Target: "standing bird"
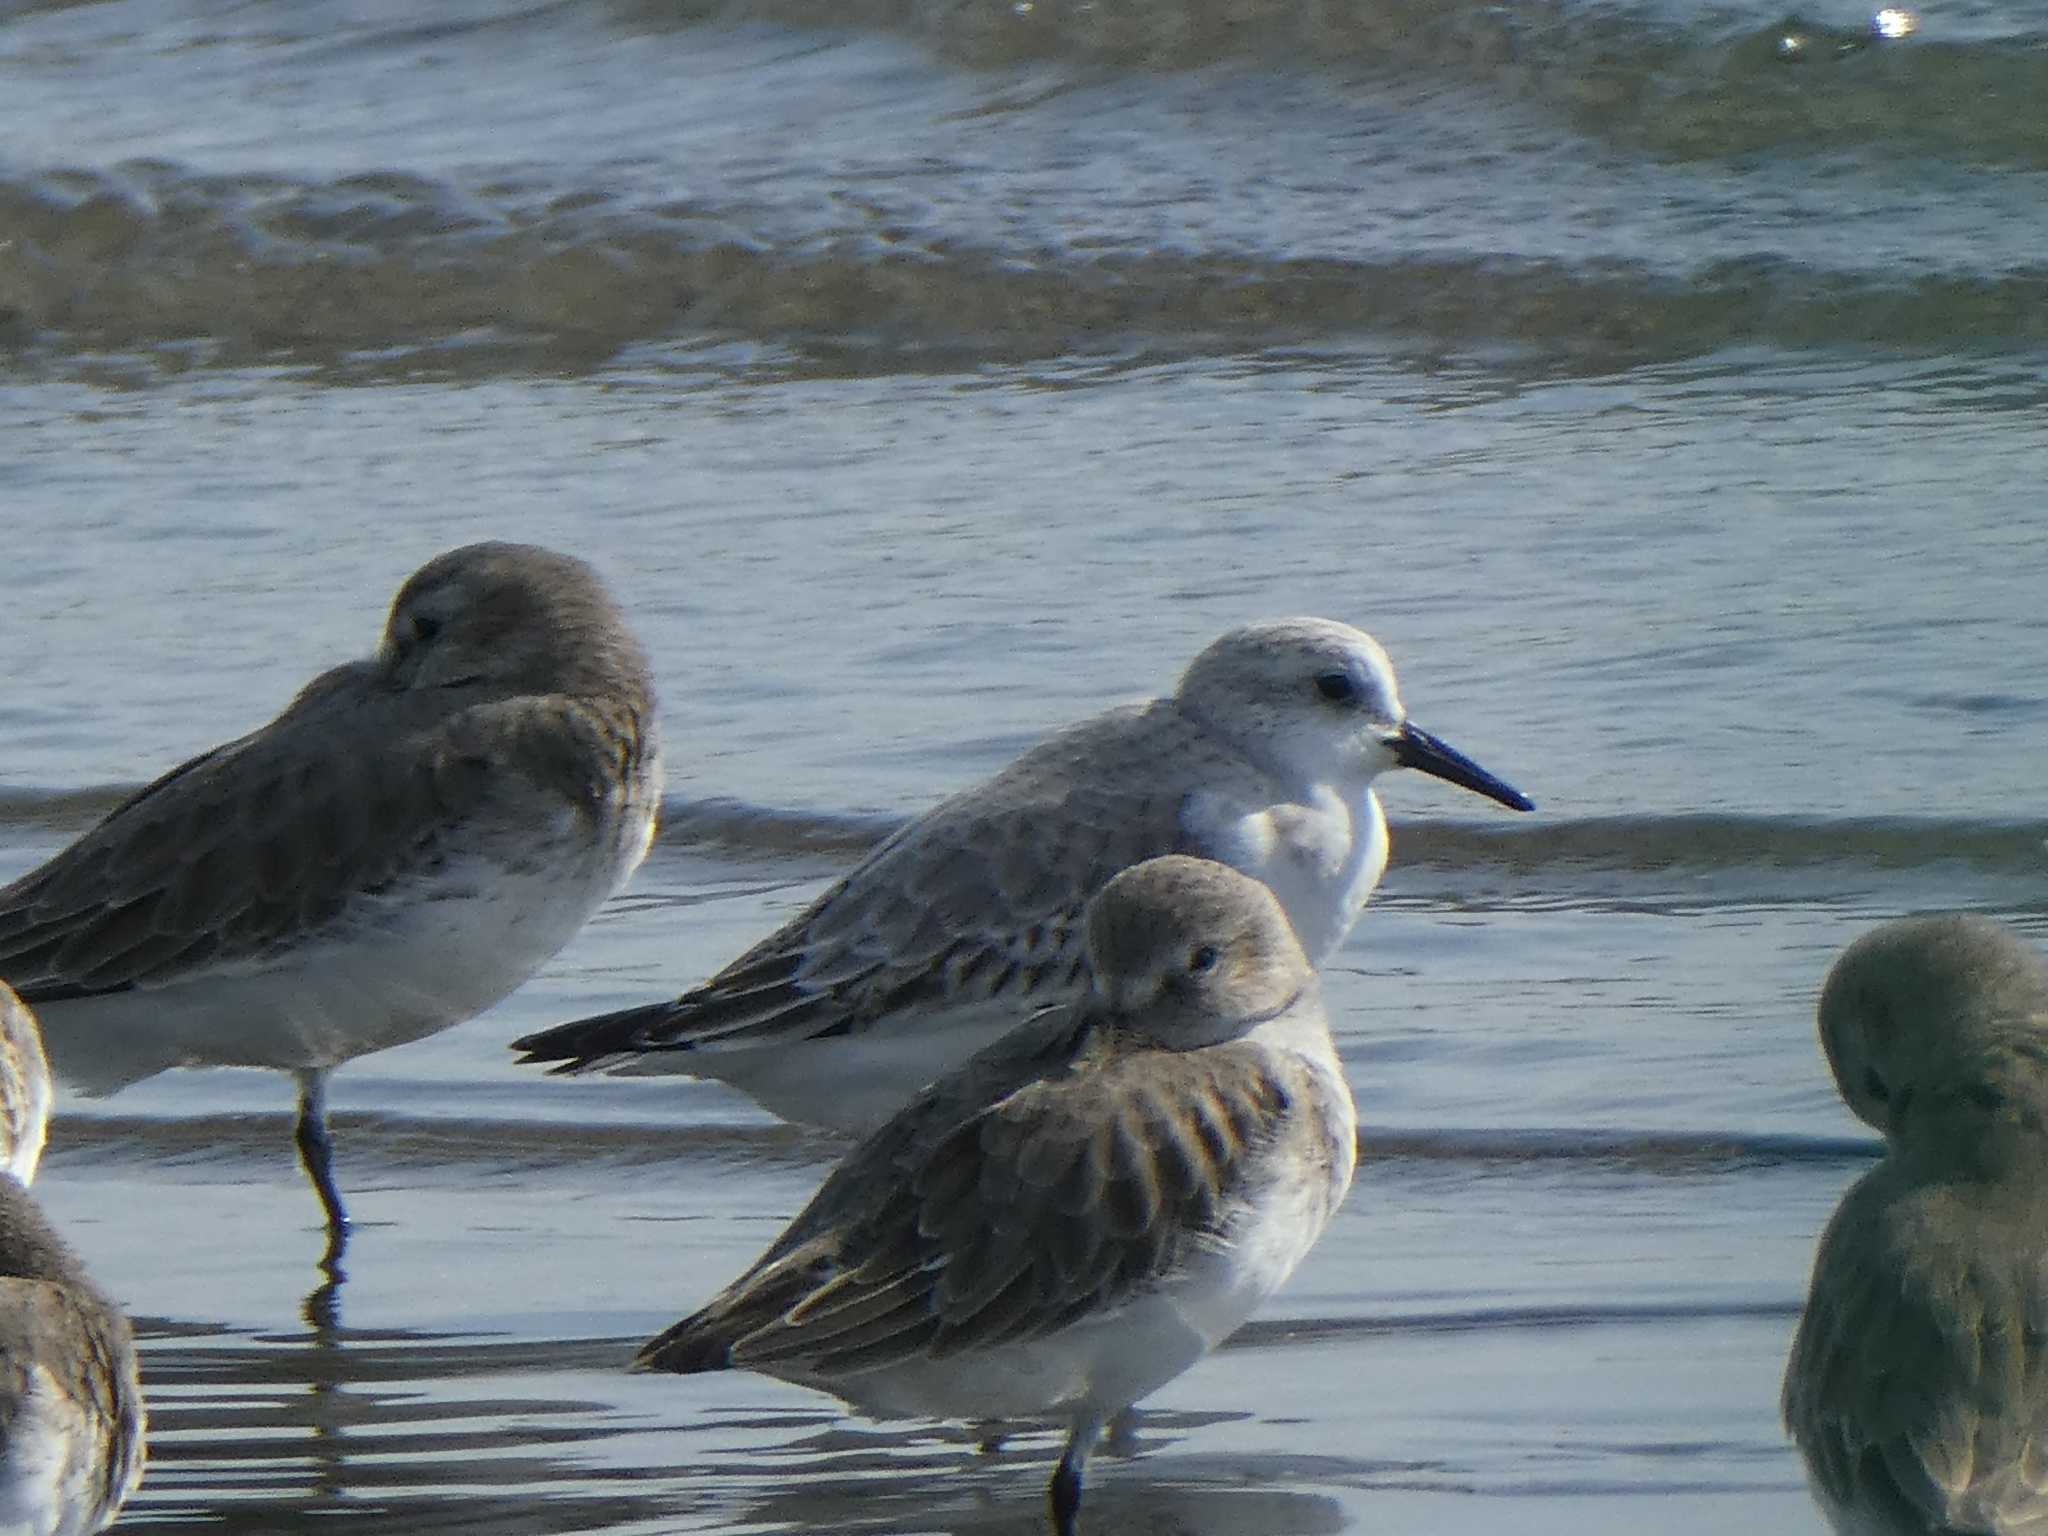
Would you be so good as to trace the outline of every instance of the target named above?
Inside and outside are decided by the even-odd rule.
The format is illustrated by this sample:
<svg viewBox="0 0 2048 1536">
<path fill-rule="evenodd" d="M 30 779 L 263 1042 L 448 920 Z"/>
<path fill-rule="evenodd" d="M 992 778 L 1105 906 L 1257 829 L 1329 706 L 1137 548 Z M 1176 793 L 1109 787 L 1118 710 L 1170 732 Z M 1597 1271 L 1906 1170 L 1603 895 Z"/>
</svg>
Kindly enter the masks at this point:
<svg viewBox="0 0 2048 1536">
<path fill-rule="evenodd" d="M 1094 987 L 1086 999 L 1029 1023 L 933 1084 L 848 1157 L 761 1260 L 702 1309 L 642 1346 L 638 1367 L 686 1373 L 742 1367 L 831 1392 L 875 1417 L 940 1416 L 987 1422 L 1055 1419 L 1070 1431 L 1049 1494 L 1059 1536 L 1075 1533 L 1085 1464 L 1104 1423 L 1196 1362 L 1239 1326 L 1304 1258 L 1349 1187 L 1356 1157 L 1355 1113 L 1310 967 L 1281 907 L 1266 887 L 1218 863 L 1174 855 L 1148 861 L 1113 878 L 1089 906 L 1084 927 Z"/>
<path fill-rule="evenodd" d="M 857 1132 L 877 1124 L 932 1079 L 1044 1007 L 1085 996 L 1090 978 L 1080 934 L 1085 903 L 1124 867 L 1179 852 L 1218 860 L 1262 881 L 1277 895 L 1310 962 L 1320 966 L 1348 933 L 1388 862 L 1387 826 L 1372 781 L 1391 768 L 1410 767 L 1527 811 L 1531 801 L 1407 719 L 1385 651 L 1365 632 L 1326 619 L 1296 618 L 1255 624 L 1227 632 L 1194 659 L 1171 697 L 1109 711 L 1054 735 L 990 780 L 959 793 L 895 833 L 800 914 L 702 985 L 673 1000 L 564 1024 L 514 1042 L 530 1062 L 562 1063 L 556 1071 L 676 1072 L 726 1080 L 781 1117 Z"/>
<path fill-rule="evenodd" d="M 141 1479 L 144 1456 L 144 1408 L 130 1328 L 123 1314 L 97 1290 L 24 1187 L 11 1175 L 0 1173 L 0 1531 L 13 1536 L 87 1536 L 108 1526 Z"/>
<path fill-rule="evenodd" d="M 296 1146 L 328 1216 L 330 1267 L 346 1245 L 347 1216 L 335 1182 L 323 1100 L 327 1075 L 344 1061 L 429 1035 L 475 1015 L 509 993 L 560 949 L 642 861 L 652 835 L 662 781 L 649 662 L 596 575 L 581 561 L 534 546 L 483 542 L 436 556 L 399 589 L 376 654 L 321 674 L 269 725 L 172 769 L 51 860 L 0 891 L 0 971 L 38 1011 L 58 1077 L 104 1095 L 174 1066 L 259 1066 L 294 1072 L 300 1089 Z"/>
<path fill-rule="evenodd" d="M 24 1187 L 32 1184 L 45 1143 L 53 1090 L 37 1020 L 6 983 L 0 981 L 0 1173 L 10 1174 Z"/>
<path fill-rule="evenodd" d="M 1783 1389 L 1784 1422 L 1803 1454 L 1817 1501 L 1843 1536 L 2014 1536 L 2048 1531 L 2048 1179 L 2048 962 L 2004 928 L 1979 916 L 1951 914 L 1890 922 L 1849 947 L 1831 971 L 1819 1005 L 1822 1040 L 1845 1101 L 1887 1138 L 1885 1158 L 1848 1191 L 1825 1230 Z"/>
</svg>

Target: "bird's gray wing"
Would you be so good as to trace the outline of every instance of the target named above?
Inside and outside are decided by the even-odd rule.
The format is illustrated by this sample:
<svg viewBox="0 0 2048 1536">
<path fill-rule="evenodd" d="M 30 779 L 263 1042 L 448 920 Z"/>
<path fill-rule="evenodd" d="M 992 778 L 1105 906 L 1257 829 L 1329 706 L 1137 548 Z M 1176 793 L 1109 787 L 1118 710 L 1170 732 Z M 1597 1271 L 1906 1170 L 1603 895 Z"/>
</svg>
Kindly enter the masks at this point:
<svg viewBox="0 0 2048 1536">
<path fill-rule="evenodd" d="M 1247 801 L 1261 794 L 1257 772 L 1167 702 L 1102 716 L 1050 738 L 993 779 L 948 800 L 891 837 L 803 912 L 706 982 L 674 1000 L 574 1021 L 514 1042 L 530 1062 L 558 1062 L 562 1071 L 596 1070 L 650 1051 L 753 1047 L 792 1040 L 858 1034 L 878 1020 L 927 1008 L 1009 1004 L 1022 1014 L 1077 997 L 1087 985 L 1081 915 L 1088 899 L 1122 869 L 1152 856 L 1193 851 L 1184 817 L 1191 783 L 1237 785 Z"/>
</svg>

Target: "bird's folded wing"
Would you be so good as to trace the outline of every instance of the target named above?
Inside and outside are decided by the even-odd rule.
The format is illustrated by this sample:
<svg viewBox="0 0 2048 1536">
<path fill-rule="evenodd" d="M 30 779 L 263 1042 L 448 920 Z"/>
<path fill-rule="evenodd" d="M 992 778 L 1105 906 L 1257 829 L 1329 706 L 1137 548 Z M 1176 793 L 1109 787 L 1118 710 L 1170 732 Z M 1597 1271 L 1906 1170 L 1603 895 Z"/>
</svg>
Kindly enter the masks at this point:
<svg viewBox="0 0 2048 1536">
<path fill-rule="evenodd" d="M 1784 1415 L 1819 1488 L 1841 1505 L 1879 1512 L 1898 1530 L 1946 1529 L 2048 1533 L 2048 1254 L 2019 1249 L 1993 1231 L 1987 1244 L 1957 1232 L 1953 1241 L 1899 1240 L 1918 1216 L 1909 1202 L 1867 1197 L 1882 1168 L 1847 1197 L 1822 1241 L 1813 1286 L 1788 1367 Z"/>
<path fill-rule="evenodd" d="M 603 751 L 602 730 L 562 731 L 560 718 L 577 707 L 557 699 L 482 700 L 465 708 L 442 693 L 395 693 L 374 687 L 353 668 L 342 668 L 311 684 L 289 710 L 264 729 L 188 761 L 133 796 L 63 852 L 0 892 L 0 972 L 30 1004 L 163 984 L 206 970 L 256 968 L 276 948 L 307 939 L 411 879 L 433 879 L 445 867 L 451 834 L 483 815 L 570 813 L 575 785 L 591 778 L 590 755 Z"/>
<path fill-rule="evenodd" d="M 659 1370 L 791 1364 L 830 1375 L 1039 1337 L 1087 1315 L 1103 1313 L 1177 1274 L 1196 1251 L 1225 1242 L 1236 1196 L 1293 1104 L 1289 1088 L 1267 1072 L 1257 1052 L 1226 1045 L 1193 1057 L 1156 1053 L 1065 1071 L 1018 1088 L 963 1119 L 947 1091 L 962 1075 L 942 1081 L 841 1167 L 763 1261 L 704 1309 L 644 1347 L 640 1363 Z M 1050 1041 L 1061 1020 L 1039 1026 Z"/>
<path fill-rule="evenodd" d="M 1019 1012 L 1069 1000 L 1086 986 L 1081 914 L 1089 897 L 1122 869 L 1149 857 L 1191 850 L 1184 820 L 1187 775 L 1208 760 L 1217 779 L 1244 779 L 1247 800 L 1259 794 L 1252 771 L 1187 722 L 1159 706 L 1109 716 L 1054 736 L 988 783 L 954 797 L 890 838 L 805 911 L 708 981 L 673 1001 L 567 1023 L 514 1043 L 530 1059 L 588 1071 L 655 1049 L 754 1048 L 790 1040 L 858 1034 L 881 1019 L 913 1017 L 922 1010 L 1014 1002 Z"/>
</svg>

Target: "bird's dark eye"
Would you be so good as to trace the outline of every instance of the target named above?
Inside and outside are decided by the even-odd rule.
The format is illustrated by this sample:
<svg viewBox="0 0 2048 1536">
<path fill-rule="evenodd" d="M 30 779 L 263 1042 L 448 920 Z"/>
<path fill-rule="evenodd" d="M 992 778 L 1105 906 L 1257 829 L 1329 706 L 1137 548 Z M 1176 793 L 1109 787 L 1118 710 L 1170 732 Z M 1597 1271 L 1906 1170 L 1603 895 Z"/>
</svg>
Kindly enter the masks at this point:
<svg viewBox="0 0 2048 1536">
<path fill-rule="evenodd" d="M 438 636 L 443 627 L 441 620 L 424 614 L 416 613 L 411 616 L 412 639 L 415 644 L 429 643 Z"/>
<path fill-rule="evenodd" d="M 1337 703 L 1349 702 L 1357 696 L 1356 686 L 1352 678 L 1345 672 L 1329 672 L 1317 676 L 1314 680 L 1315 687 L 1320 697 L 1326 701 Z"/>
<path fill-rule="evenodd" d="M 1220 959 L 1219 951 L 1215 945 L 1204 944 L 1195 947 L 1190 953 L 1188 963 L 1190 972 L 1197 974 L 1204 973 L 1214 968 Z"/>
<path fill-rule="evenodd" d="M 1888 1088 L 1875 1069 L 1866 1069 L 1864 1077 L 1864 1090 L 1869 1097 L 1879 1103 L 1888 1102 L 1890 1096 Z"/>
</svg>

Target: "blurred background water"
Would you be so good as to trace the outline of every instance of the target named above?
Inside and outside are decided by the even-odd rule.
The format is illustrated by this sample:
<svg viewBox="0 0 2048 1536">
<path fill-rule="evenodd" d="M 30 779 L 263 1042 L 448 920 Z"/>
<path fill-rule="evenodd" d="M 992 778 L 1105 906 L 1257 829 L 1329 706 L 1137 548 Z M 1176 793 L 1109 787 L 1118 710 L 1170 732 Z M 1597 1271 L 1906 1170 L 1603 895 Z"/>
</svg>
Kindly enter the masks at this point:
<svg viewBox="0 0 2048 1536">
<path fill-rule="evenodd" d="M 1428 781 L 1393 781 L 1394 868 L 1327 980 L 1368 1150 L 1352 1200 L 1294 1282 L 1229 1350 L 1156 1396 L 1134 1462 L 1104 1462 L 1089 1524 L 1118 1533 L 1817 1531 L 1774 1401 L 1815 1234 L 1872 1146 L 1836 1102 L 1811 1035 L 1812 998 L 1834 949 L 1883 915 L 1959 904 L 2048 933 L 2048 551 L 2038 489 L 2048 481 L 2048 31 L 2020 0 L 1930 4 L 1910 37 L 1878 38 L 1868 8 L 1679 0 L 568 0 L 546 5 L 116 1 L 0 6 L 0 877 L 31 867 L 144 778 L 268 718 L 314 670 L 369 649 L 396 584 L 428 554 L 477 537 L 532 538 L 591 558 L 620 592 L 660 667 L 672 778 L 664 835 L 635 885 L 536 981 L 481 1020 L 338 1074 L 341 1175 L 361 1223 L 335 1329 L 300 1321 L 320 1242 L 275 1075 L 175 1074 L 101 1103 L 66 1100 L 38 1192 L 144 1328 L 156 1461 L 124 1528 L 418 1532 L 1033 1531 L 1050 1440 L 980 1459 L 962 1432 L 849 1420 L 827 1399 L 752 1377 L 628 1378 L 629 1346 L 729 1279 L 801 1204 L 837 1151 L 710 1084 L 538 1078 L 502 1048 L 525 1029 L 680 989 L 790 913 L 880 833 L 1072 717 L 1165 687 L 1207 638 L 1252 616 L 1314 612 L 1368 626 L 1393 652 L 1415 718 L 1537 796 L 1539 814 L 1515 819 Z"/>
</svg>

